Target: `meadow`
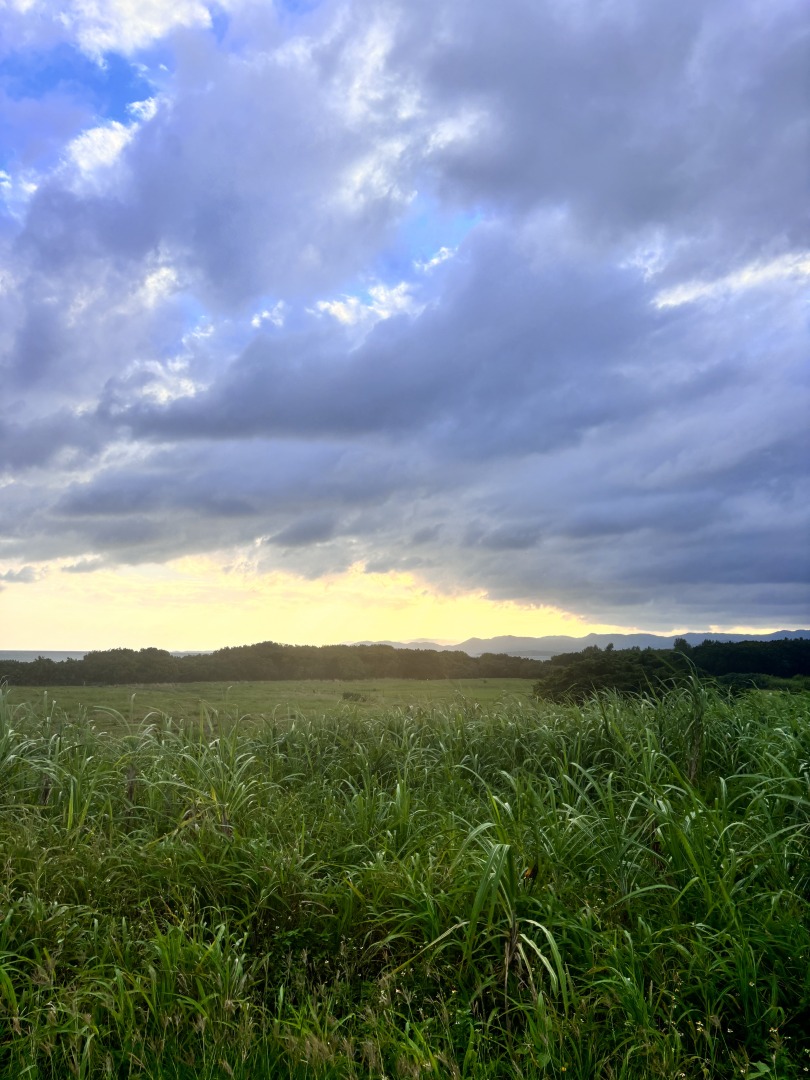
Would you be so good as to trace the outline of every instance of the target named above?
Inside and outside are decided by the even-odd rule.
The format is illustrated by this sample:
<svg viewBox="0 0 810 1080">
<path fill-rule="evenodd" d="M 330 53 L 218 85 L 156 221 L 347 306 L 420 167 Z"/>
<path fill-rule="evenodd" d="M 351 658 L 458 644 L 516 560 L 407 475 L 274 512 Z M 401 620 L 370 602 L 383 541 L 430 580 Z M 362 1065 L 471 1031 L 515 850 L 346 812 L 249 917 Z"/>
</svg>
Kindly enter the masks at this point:
<svg viewBox="0 0 810 1080">
<path fill-rule="evenodd" d="M 694 682 L 674 692 L 626 697 L 603 692 L 576 706 L 532 700 L 527 683 L 392 684 L 251 684 L 0 692 L 0 1077 L 302 1078 L 662 1078 L 801 1077 L 810 1073 L 810 698 L 754 691 L 731 699 Z"/>
<path fill-rule="evenodd" d="M 528 700 L 532 697 L 532 681 L 525 679 L 448 679 L 426 680 L 385 678 L 374 680 L 291 680 L 181 683 L 111 686 L 68 686 L 43 689 L 21 686 L 10 688 L 8 702 L 27 706 L 42 717 L 54 709 L 70 715 L 85 714 L 106 730 L 123 730 L 123 726 L 167 717 L 189 720 L 202 717 L 230 729 L 237 720 L 243 729 L 252 722 L 260 724 L 267 720 L 325 716 L 350 704 L 359 715 L 374 716 L 387 709 L 449 704 L 471 699 L 485 706 L 509 699 Z"/>
</svg>

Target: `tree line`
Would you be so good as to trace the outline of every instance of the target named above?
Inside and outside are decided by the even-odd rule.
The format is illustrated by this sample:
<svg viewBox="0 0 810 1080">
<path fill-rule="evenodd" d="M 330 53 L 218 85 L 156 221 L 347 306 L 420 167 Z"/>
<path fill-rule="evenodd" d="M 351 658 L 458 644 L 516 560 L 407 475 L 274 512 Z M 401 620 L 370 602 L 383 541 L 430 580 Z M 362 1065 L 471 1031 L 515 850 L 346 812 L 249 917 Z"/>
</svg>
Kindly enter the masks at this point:
<svg viewBox="0 0 810 1080">
<path fill-rule="evenodd" d="M 501 678 L 534 679 L 536 695 L 557 700 L 582 698 L 595 690 L 614 689 L 624 692 L 639 692 L 682 681 L 693 673 L 734 689 L 760 688 L 810 690 L 810 639 L 784 639 L 775 641 L 716 642 L 708 639 L 696 647 L 679 638 L 673 649 L 588 647 L 580 652 L 559 654 L 546 661 L 489 652 L 475 658 L 463 652 L 397 648 L 383 644 L 359 645 L 295 646 L 269 642 L 220 649 L 211 653 L 179 656 L 158 648 L 93 650 L 80 659 L 53 660 L 41 657 L 29 662 L 0 660 L 0 681 L 13 685 L 43 686 L 322 679 L 359 680 L 385 678 L 428 679 Z"/>
<path fill-rule="evenodd" d="M 604 649 L 591 645 L 580 652 L 557 655 L 542 663 L 541 675 L 534 687 L 535 695 L 554 700 L 581 699 L 597 690 L 612 689 L 629 693 L 637 693 L 683 683 L 691 674 L 714 681 L 734 691 L 755 688 L 797 691 L 810 690 L 810 639 L 785 639 L 773 641 L 720 642 L 707 639 L 700 645 L 692 646 L 681 637 L 672 649 L 633 648 L 616 651 L 610 644 Z"/>
<path fill-rule="evenodd" d="M 422 649 L 400 649 L 385 645 L 296 646 L 265 642 L 258 644 L 224 648 L 211 653 L 179 656 L 158 648 L 131 649 L 123 648 L 88 652 L 83 659 L 56 661 L 42 657 L 29 662 L 0 660 L 0 679 L 12 685 L 45 686 L 199 682 L 206 681 L 249 681 L 314 679 L 329 680 L 357 680 L 387 678 L 427 679 L 500 678 L 538 678 L 542 662 L 504 654 L 487 653 L 474 658 L 463 652 Z"/>
</svg>

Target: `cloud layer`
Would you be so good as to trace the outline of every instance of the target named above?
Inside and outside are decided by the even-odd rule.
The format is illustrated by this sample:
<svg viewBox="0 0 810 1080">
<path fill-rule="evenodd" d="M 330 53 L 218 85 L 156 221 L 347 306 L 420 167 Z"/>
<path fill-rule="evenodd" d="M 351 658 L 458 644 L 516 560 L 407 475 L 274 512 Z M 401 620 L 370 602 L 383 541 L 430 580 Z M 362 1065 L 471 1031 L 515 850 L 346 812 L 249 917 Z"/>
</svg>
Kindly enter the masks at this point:
<svg viewBox="0 0 810 1080">
<path fill-rule="evenodd" d="M 10 29 L 0 67 L 0 121 L 7 132 L 0 181 L 0 580 L 17 588 L 61 559 L 71 571 L 168 560 L 191 553 L 239 551 L 259 573 L 284 568 L 312 578 L 363 562 L 371 572 L 408 569 L 446 591 L 484 588 L 493 598 L 559 606 L 596 622 L 663 628 L 675 625 L 799 625 L 808 613 L 806 289 L 810 271 L 805 159 L 808 145 L 806 16 L 800 3 L 516 3 L 510 13 L 486 2 L 325 2 L 304 8 L 232 0 L 226 5 L 32 5 L 4 0 Z"/>
</svg>

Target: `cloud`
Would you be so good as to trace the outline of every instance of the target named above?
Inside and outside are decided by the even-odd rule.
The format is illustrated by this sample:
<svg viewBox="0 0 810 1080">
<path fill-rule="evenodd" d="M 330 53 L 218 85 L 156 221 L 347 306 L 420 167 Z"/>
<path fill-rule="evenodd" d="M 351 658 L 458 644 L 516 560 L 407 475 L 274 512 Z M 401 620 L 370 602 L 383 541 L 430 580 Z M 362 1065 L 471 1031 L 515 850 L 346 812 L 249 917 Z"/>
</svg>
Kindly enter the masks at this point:
<svg viewBox="0 0 810 1080">
<path fill-rule="evenodd" d="M 756 2 L 738 4 L 732 21 L 725 6 L 692 2 L 664 8 L 628 2 L 592 8 L 585 20 L 578 5 L 541 4 L 523 8 L 514 20 L 504 20 L 496 7 L 455 3 L 431 14 L 426 5 L 409 5 L 408 44 L 398 54 L 411 71 L 421 71 L 424 108 L 451 113 L 475 103 L 481 114 L 474 138 L 460 138 L 435 153 L 435 165 L 452 192 L 466 200 L 491 199 L 518 209 L 544 203 L 566 204 L 596 240 L 624 243 L 654 227 L 687 245 L 669 258 L 680 274 L 696 259 L 758 257 L 775 241 L 806 248 L 808 218 L 799 180 L 809 130 L 802 76 L 806 44 L 801 4 L 788 2 L 774 4 L 766 17 Z M 442 35 L 430 33 L 434 19 L 442 23 Z"/>
<path fill-rule="evenodd" d="M 32 566 L 24 566 L 18 569 L 12 569 L 4 571 L 0 571 L 0 581 L 8 583 L 29 584 L 38 580 L 42 573 Z"/>
<path fill-rule="evenodd" d="M 72 574 L 78 574 L 93 573 L 104 567 L 104 560 L 96 557 L 93 557 L 85 559 L 81 559 L 73 563 L 68 564 L 61 567 L 62 572 Z"/>
<path fill-rule="evenodd" d="M 178 27 L 210 26 L 210 15 L 207 5 L 195 0 L 174 0 L 169 6 L 161 0 L 71 0 L 67 3 L 52 4 L 46 0 L 3 0 L 2 5 L 11 21 L 9 39 L 33 45 L 47 43 L 65 36 L 75 39 L 88 54 L 99 58 L 111 51 L 129 54 L 149 46 Z"/>
<path fill-rule="evenodd" d="M 117 160 L 121 152 L 132 137 L 132 129 L 116 121 L 112 121 L 108 124 L 87 130 L 71 142 L 67 148 L 67 155 L 83 175 L 91 174 L 100 168 L 111 165 Z"/>
<path fill-rule="evenodd" d="M 415 314 L 419 312 L 420 305 L 413 295 L 411 285 L 406 282 L 401 282 L 394 286 L 373 285 L 368 288 L 368 297 L 365 301 L 358 296 L 344 296 L 339 300 L 317 301 L 315 308 L 318 313 L 327 314 L 346 326 L 360 325 L 366 329 L 378 322 L 399 314 Z"/>
<path fill-rule="evenodd" d="M 287 305 L 282 301 L 278 301 L 272 308 L 263 310 L 254 314 L 251 320 L 251 325 L 254 329 L 258 329 L 264 324 L 269 323 L 278 329 L 284 325 L 287 309 Z"/>
<path fill-rule="evenodd" d="M 330 515 L 316 514 L 300 518 L 276 534 L 265 539 L 264 543 L 288 547 L 296 547 L 322 543 L 331 539 L 335 534 L 336 522 Z"/>
<path fill-rule="evenodd" d="M 426 260 L 416 260 L 414 265 L 416 269 L 427 273 L 456 255 L 455 250 L 443 245 L 433 256 Z"/>
<path fill-rule="evenodd" d="M 810 251 L 784 255 L 765 263 L 751 264 L 713 281 L 688 281 L 664 290 L 655 297 L 657 307 L 670 307 L 720 296 L 726 293 L 744 290 L 771 283 L 777 284 L 786 280 L 810 277 Z"/>
<path fill-rule="evenodd" d="M 698 613 L 705 623 L 718 606 L 738 617 L 771 587 L 793 613 L 799 600 L 788 601 L 786 575 L 802 597 L 801 535 L 807 523 L 803 477 L 806 447 L 799 324 L 779 349 L 742 331 L 741 308 L 751 310 L 751 295 L 728 294 L 722 304 L 657 307 L 655 289 L 638 270 L 561 259 L 557 246 L 540 258 L 525 236 L 490 226 L 473 235 L 445 281 L 446 294 L 413 319 L 379 323 L 359 346 L 320 328 L 255 341 L 203 392 L 159 405 L 148 399 L 92 420 L 132 431 L 145 457 L 112 465 L 62 493 L 53 507 L 60 549 L 100 550 L 121 561 L 148 561 L 265 538 L 261 566 L 285 565 L 307 575 L 337 572 L 360 560 L 377 569 L 415 567 L 411 550 L 418 537 L 420 572 L 443 586 L 485 587 L 497 599 L 557 603 L 609 622 L 620 614 L 649 625 L 653 612 Z M 786 317 L 785 296 L 760 283 L 758 326 Z M 791 542 L 795 556 L 778 566 L 771 555 Z"/>
<path fill-rule="evenodd" d="M 810 242 L 801 167 L 809 127 L 802 85 L 802 12 L 799 3 L 653 6 L 631 0 L 605 5 L 524 4 L 507 19 L 493 4 L 346 0 L 297 17 L 269 5 L 230 2 L 224 30 L 204 4 L 88 6 L 9 8 L 20 48 L 62 36 L 97 56 L 114 49 L 143 64 L 152 87 L 109 116 L 57 88 L 26 112 L 7 94 L 17 157 L 0 179 L 10 209 L 0 220 L 0 553 L 14 560 L 72 560 L 64 570 L 166 561 L 189 553 L 237 551 L 262 573 L 280 567 L 314 578 L 352 567 L 414 569 L 435 588 L 485 590 L 496 599 L 557 604 L 601 621 L 646 625 L 798 622 L 807 597 L 807 386 L 803 298 Z"/>
</svg>

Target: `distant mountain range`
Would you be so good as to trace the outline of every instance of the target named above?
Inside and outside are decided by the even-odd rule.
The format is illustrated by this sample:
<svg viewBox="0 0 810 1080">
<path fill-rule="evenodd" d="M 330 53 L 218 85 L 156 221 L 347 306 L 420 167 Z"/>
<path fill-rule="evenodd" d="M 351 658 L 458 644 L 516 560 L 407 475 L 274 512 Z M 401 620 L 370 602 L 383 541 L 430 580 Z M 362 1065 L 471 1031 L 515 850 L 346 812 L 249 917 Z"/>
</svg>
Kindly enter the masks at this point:
<svg viewBox="0 0 810 1080">
<path fill-rule="evenodd" d="M 725 642 L 734 642 L 750 640 L 767 641 L 784 639 L 810 638 L 810 630 L 778 630 L 770 634 L 730 634 L 707 632 L 696 632 L 673 636 L 665 636 L 648 633 L 630 634 L 589 634 L 583 637 L 556 635 L 537 637 L 523 637 L 507 635 L 484 639 L 474 637 L 456 644 L 442 644 L 424 639 L 402 642 L 387 640 L 353 642 L 358 645 L 386 645 L 401 649 L 422 649 L 438 651 L 460 651 L 474 657 L 487 653 L 504 654 L 538 660 L 543 660 L 557 654 L 581 651 L 588 646 L 604 647 L 609 644 L 620 650 L 634 647 L 662 649 L 672 648 L 677 637 L 684 637 L 690 645 L 699 645 L 706 639 Z M 79 660 L 86 655 L 86 651 L 55 651 L 12 650 L 0 652 L 0 660 L 32 661 L 41 656 L 59 662 L 69 658 Z M 177 656 L 208 655 L 208 651 L 178 651 L 171 654 Z"/>
<path fill-rule="evenodd" d="M 443 645 L 423 640 L 407 642 L 385 641 L 363 641 L 355 644 L 384 644 L 399 648 L 431 649 L 441 651 L 462 651 L 471 656 L 479 656 L 485 653 L 501 653 L 534 659 L 543 659 L 563 653 L 580 651 L 590 646 L 604 647 L 611 643 L 616 649 L 626 649 L 635 647 L 662 649 L 673 648 L 676 638 L 683 638 L 691 645 L 698 645 L 707 639 L 724 642 L 779 640 L 785 638 L 810 638 L 810 630 L 778 630 L 770 634 L 738 634 L 706 632 L 695 632 L 669 636 L 646 633 L 629 634 L 613 633 L 602 634 L 592 633 L 582 637 L 559 635 L 536 637 L 522 637 L 507 635 L 484 639 L 474 637 L 453 645 Z"/>
</svg>

